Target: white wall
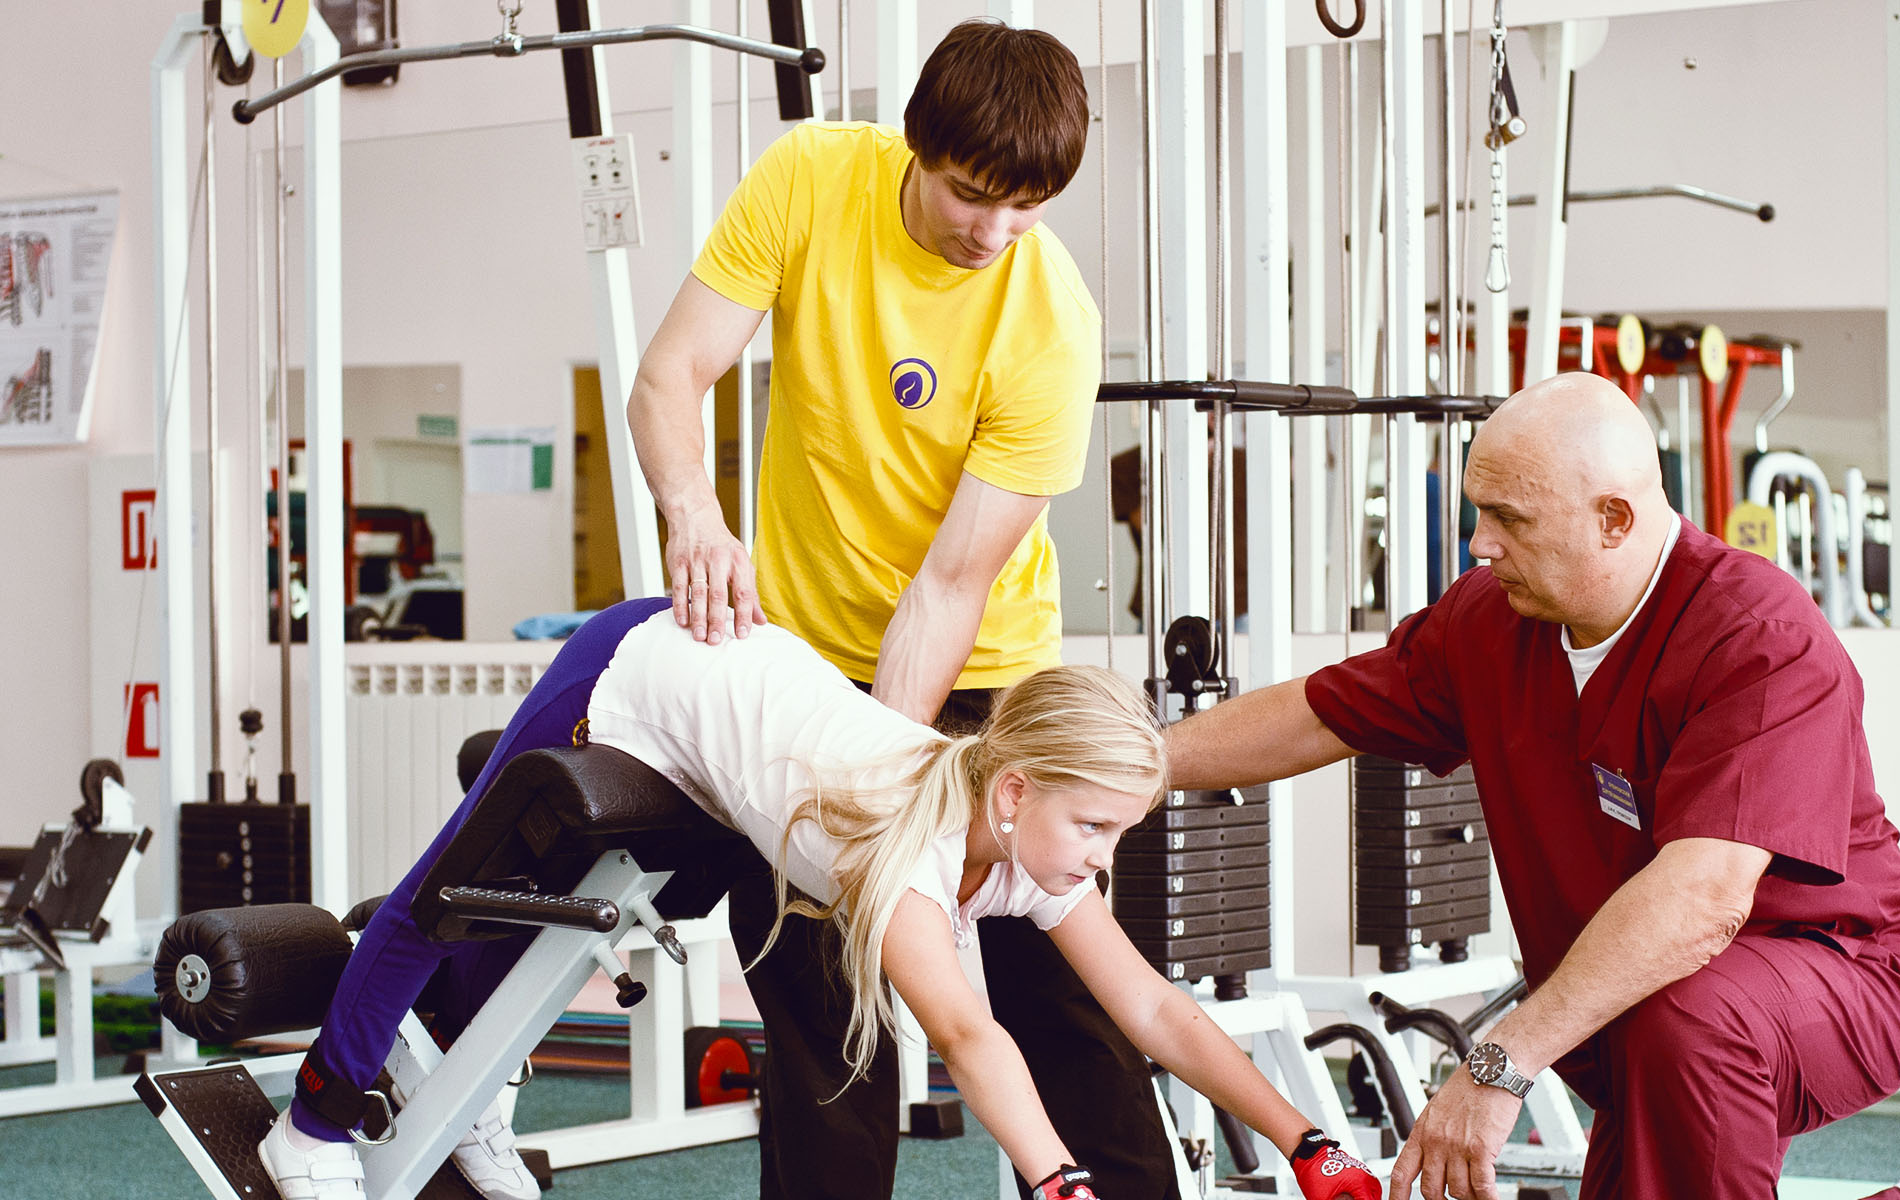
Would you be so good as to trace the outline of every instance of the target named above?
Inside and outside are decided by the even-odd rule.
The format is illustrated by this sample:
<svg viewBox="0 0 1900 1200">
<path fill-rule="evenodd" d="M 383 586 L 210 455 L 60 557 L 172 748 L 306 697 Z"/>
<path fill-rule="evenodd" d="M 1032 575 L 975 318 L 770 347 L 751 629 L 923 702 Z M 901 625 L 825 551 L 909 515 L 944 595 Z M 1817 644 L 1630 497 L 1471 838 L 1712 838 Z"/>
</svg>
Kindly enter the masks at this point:
<svg viewBox="0 0 1900 1200">
<path fill-rule="evenodd" d="M 1705 312 L 1746 333 L 1737 313 L 1847 312 L 1855 335 L 1840 345 L 1811 334 L 1806 380 L 1840 377 L 1857 407 L 1835 413 L 1798 401 L 1786 427 L 1823 456 L 1861 440 L 1862 399 L 1885 388 L 1878 327 L 1885 300 L 1880 111 L 1884 111 L 1882 7 L 1876 0 L 1796 0 L 1792 3 L 1617 19 L 1603 51 L 1578 80 L 1576 187 L 1679 181 L 1774 201 L 1783 214 L 1772 226 L 1676 200 L 1607 204 L 1573 210 L 1568 305 L 1581 310 Z M 558 429 L 556 489 L 526 497 L 469 496 L 463 508 L 471 633 L 496 638 L 519 616 L 571 602 L 569 366 L 596 358 L 590 299 L 571 197 L 558 59 L 539 53 L 513 61 L 411 64 L 391 89 L 344 89 L 344 363 L 353 366 L 455 365 L 462 375 L 462 426 L 545 423 Z M 91 728 L 90 641 L 80 612 L 89 587 L 86 541 L 99 535 L 87 510 L 87 463 L 96 456 L 149 453 L 152 444 L 149 60 L 176 13 L 195 7 L 175 0 L 124 0 L 104 22 L 62 5 L 17 5 L 8 13 L 11 54 L 0 82 L 0 196 L 17 197 L 116 187 L 121 213 L 100 356 L 92 442 L 80 448 L 0 451 L 0 493 L 14 502 L 14 519 L 0 524 L 0 656 L 11 717 L 0 725 L 0 767 L 14 784 L 0 840 L 21 841 L 32 822 L 59 818 L 72 806 L 73 774 L 88 755 L 114 752 L 112 730 Z M 650 244 L 630 256 L 639 335 L 650 335 L 687 263 L 671 232 L 671 47 L 619 47 L 607 52 L 618 126 L 634 131 Z M 1111 264 L 1103 286 L 1096 150 L 1048 215 L 1109 312 L 1111 338 L 1132 344 L 1139 329 L 1133 198 L 1138 144 L 1131 97 L 1118 82 L 1110 111 Z M 225 429 L 243 429 L 257 369 L 247 243 L 247 189 L 268 147 L 268 120 L 247 128 L 219 119 Z M 487 39 L 499 26 L 491 5 L 408 5 L 401 33 L 406 45 Z M 1089 65 L 1096 61 L 1094 6 L 1043 0 L 1044 18 Z M 1136 44 L 1133 0 L 1115 0 L 1107 15 L 1109 56 L 1123 80 Z M 870 6 L 855 6 L 852 83 L 872 87 L 879 59 Z M 778 131 L 768 66 L 752 66 L 754 149 Z M 955 20 L 985 7 L 969 1 L 927 8 L 918 35 L 927 47 Z M 729 140 L 732 67 L 718 57 L 716 137 Z M 1096 501 L 1077 493 L 1073 524 L 1099 548 L 1103 535 Z M 672 19 L 650 5 L 603 3 L 607 22 Z M 819 3 L 812 38 L 828 47 L 836 35 L 835 10 Z M 722 151 L 713 186 L 722 195 L 738 172 Z M 301 319 L 292 303 L 290 361 L 301 361 Z M 523 29 L 544 30 L 547 13 L 530 5 Z M 293 275 L 301 262 L 292 197 Z M 1514 21 L 1552 9 L 1524 4 Z M 1528 150 L 1511 169 L 1529 178 Z M 1076 557 L 1077 578 L 1100 573 Z M 1519 53 L 1520 84 L 1535 67 Z"/>
</svg>

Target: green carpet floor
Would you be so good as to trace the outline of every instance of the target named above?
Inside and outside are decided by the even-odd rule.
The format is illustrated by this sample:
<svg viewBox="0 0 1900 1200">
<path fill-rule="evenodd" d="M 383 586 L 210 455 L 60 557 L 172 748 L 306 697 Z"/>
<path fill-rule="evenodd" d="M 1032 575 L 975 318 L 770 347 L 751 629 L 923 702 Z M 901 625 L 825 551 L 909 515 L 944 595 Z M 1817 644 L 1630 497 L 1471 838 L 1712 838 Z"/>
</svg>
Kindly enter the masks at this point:
<svg viewBox="0 0 1900 1200">
<path fill-rule="evenodd" d="M 138 1200 L 198 1200 L 206 1194 L 156 1120 L 137 1102 L 103 1108 L 0 1120 L 0 1200 L 94 1200 L 101 1197 L 129 1197 Z M 559 1172 L 549 1200 L 626 1200 L 691 1196 L 695 1200 L 736 1200 L 756 1196 L 757 1149 L 747 1140 Z M 1869 1112 L 1795 1140 L 1786 1163 L 1787 1175 L 1855 1179 L 1900 1179 L 1900 1117 Z M 965 1137 L 946 1141 L 903 1141 L 895 1195 L 900 1200 L 991 1200 L 997 1163 L 994 1142 L 972 1121 Z M 625 1083 L 615 1077 L 542 1073 L 521 1094 L 516 1126 L 524 1132 L 624 1116 Z M 0 1088 L 51 1081 L 50 1065 L 0 1069 Z M 118 1064 L 102 1060 L 102 1072 Z"/>
</svg>

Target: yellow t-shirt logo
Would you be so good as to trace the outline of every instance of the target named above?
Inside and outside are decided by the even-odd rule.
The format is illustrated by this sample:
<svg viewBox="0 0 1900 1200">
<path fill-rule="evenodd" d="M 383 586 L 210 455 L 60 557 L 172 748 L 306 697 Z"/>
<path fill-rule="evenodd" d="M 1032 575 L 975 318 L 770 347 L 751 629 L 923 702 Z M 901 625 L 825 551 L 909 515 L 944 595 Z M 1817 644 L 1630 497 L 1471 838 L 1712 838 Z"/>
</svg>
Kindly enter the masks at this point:
<svg viewBox="0 0 1900 1200">
<path fill-rule="evenodd" d="M 893 365 L 891 372 L 891 383 L 892 393 L 899 405 L 906 409 L 918 409 L 928 404 L 935 395 L 937 388 L 936 373 L 929 363 L 920 358 L 905 358 Z"/>
</svg>

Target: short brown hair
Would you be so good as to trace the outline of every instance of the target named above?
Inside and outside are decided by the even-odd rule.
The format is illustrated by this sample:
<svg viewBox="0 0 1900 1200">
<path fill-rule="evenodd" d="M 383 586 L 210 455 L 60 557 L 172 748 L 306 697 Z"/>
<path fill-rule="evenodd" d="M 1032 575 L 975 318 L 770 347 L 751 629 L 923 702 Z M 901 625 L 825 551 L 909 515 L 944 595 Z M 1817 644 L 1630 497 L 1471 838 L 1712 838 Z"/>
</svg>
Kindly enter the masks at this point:
<svg viewBox="0 0 1900 1200">
<path fill-rule="evenodd" d="M 1089 118 L 1086 89 L 1079 64 L 1067 47 L 1046 32 L 1014 29 L 993 19 L 977 18 L 958 23 L 928 57 L 905 112 L 905 139 L 923 167 L 933 171 L 949 163 L 965 169 L 994 197 L 1025 195 L 1041 201 L 1062 192 L 1078 170 L 1086 141 Z"/>
</svg>

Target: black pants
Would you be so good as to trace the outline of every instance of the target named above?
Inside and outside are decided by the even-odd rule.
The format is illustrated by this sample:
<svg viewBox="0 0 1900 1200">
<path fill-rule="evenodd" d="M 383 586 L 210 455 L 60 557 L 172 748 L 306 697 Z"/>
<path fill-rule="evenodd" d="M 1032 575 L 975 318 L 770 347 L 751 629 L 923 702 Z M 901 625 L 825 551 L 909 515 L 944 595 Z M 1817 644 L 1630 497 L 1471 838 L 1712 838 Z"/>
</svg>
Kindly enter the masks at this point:
<svg viewBox="0 0 1900 1200">
<path fill-rule="evenodd" d="M 849 1072 L 841 1051 L 851 1003 L 848 985 L 834 968 L 841 957 L 834 925 L 790 916 L 771 952 L 746 977 L 761 1015 L 767 1046 L 760 1129 L 762 1200 L 873 1200 L 891 1195 L 896 1165 L 898 1104 L 896 1046 L 884 1036 L 869 1075 L 833 1100 Z M 1077 1161 L 1095 1173 L 1098 1193 L 1116 1200 L 1178 1200 L 1168 1142 L 1157 1112 L 1146 1058 L 1120 1033 L 1046 935 L 1026 918 L 987 918 L 978 923 L 982 957 L 993 1013 L 1021 1050 L 1054 1127 Z M 752 962 L 775 916 L 776 904 L 770 867 L 762 857 L 733 883 L 729 922 L 741 962 Z M 990 692 L 953 692 L 937 724 L 948 732 L 968 731 L 987 711 Z"/>
</svg>

